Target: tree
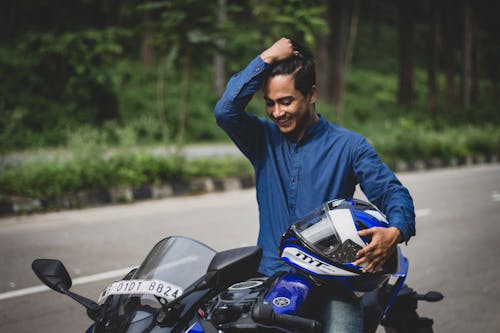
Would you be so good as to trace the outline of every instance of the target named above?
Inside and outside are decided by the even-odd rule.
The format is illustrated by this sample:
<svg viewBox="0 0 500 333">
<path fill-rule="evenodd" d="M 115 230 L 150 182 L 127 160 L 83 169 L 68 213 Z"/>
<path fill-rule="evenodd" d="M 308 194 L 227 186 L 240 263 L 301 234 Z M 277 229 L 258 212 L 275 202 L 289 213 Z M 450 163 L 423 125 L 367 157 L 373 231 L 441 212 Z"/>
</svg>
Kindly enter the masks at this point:
<svg viewBox="0 0 500 333">
<path fill-rule="evenodd" d="M 456 42 L 456 24 L 457 26 L 456 17 L 456 3 L 452 0 L 444 0 L 443 6 L 440 13 L 442 18 L 441 22 L 443 35 L 443 61 L 445 68 L 445 95 L 447 103 L 447 107 L 449 108 L 453 105 L 455 96 L 455 68 L 456 62 L 455 58 Z"/>
<path fill-rule="evenodd" d="M 399 74 L 398 104 L 401 106 L 407 107 L 413 105 L 414 101 L 414 87 L 413 83 L 414 79 L 414 64 L 415 42 L 415 24 L 414 20 L 415 10 L 415 5 L 413 1 L 398 0 L 399 26 Z"/>
<path fill-rule="evenodd" d="M 322 16 L 324 9 L 321 0 L 311 0 L 305 6 L 302 0 L 250 0 L 251 9 L 260 33 L 260 39 L 263 43 L 262 47 L 268 46 L 282 36 L 286 36 L 290 38 L 294 38 L 310 46 L 315 47 L 316 37 L 318 33 L 326 28 L 325 22 Z"/>
<path fill-rule="evenodd" d="M 142 23 L 143 29 L 142 27 L 141 46 L 141 57 L 142 63 L 148 66 L 154 66 L 154 51 L 153 38 L 153 34 L 151 30 L 151 14 L 149 10 L 144 10 L 143 15 Z"/>
<path fill-rule="evenodd" d="M 329 54 L 331 58 L 330 70 L 331 80 L 329 87 L 331 94 L 330 100 L 337 106 L 343 106 L 345 95 L 345 81 L 347 40 L 348 24 L 348 9 L 346 0 L 337 0 L 335 1 L 328 1 L 328 22 L 331 32 L 330 36 L 331 40 Z"/>
<path fill-rule="evenodd" d="M 468 0 L 464 0 L 463 11 L 463 40 L 462 57 L 463 55 L 462 64 L 461 87 L 461 101 L 463 106 L 467 108 L 471 106 L 471 91 L 473 63 L 473 46 L 474 42 L 473 37 L 473 18 L 471 5 Z"/>
<path fill-rule="evenodd" d="M 429 32 L 428 45 L 429 43 L 428 52 L 428 98 L 427 105 L 428 113 L 434 115 L 436 112 L 438 93 L 437 72 L 439 63 L 440 43 L 440 23 L 441 1 L 429 1 L 431 15 L 431 27 Z"/>
<path fill-rule="evenodd" d="M 212 2 L 201 2 L 194 0 L 187 0 L 180 2 L 174 0 L 150 1 L 140 7 L 144 10 L 157 12 L 159 19 L 156 23 L 158 49 L 163 55 L 163 66 L 159 72 L 159 81 L 165 79 L 162 71 L 170 67 L 168 61 L 180 64 L 180 86 L 178 120 L 176 138 L 176 143 L 178 150 L 183 146 L 187 112 L 188 85 L 194 58 L 206 58 L 213 50 L 213 42 L 215 31 L 213 20 L 215 8 Z M 158 95 L 162 96 L 163 83 L 159 82 Z M 159 104 L 164 105 L 160 97 Z"/>
<path fill-rule="evenodd" d="M 224 52 L 226 41 L 226 37 L 222 36 L 217 36 L 214 42 L 215 46 L 214 59 L 213 57 L 214 80 L 214 89 L 217 95 L 221 95 L 223 93 L 226 81 L 225 56 Z M 227 4 L 226 0 L 218 0 L 218 5 L 216 18 L 216 22 L 217 30 L 221 30 L 227 21 Z"/>
</svg>

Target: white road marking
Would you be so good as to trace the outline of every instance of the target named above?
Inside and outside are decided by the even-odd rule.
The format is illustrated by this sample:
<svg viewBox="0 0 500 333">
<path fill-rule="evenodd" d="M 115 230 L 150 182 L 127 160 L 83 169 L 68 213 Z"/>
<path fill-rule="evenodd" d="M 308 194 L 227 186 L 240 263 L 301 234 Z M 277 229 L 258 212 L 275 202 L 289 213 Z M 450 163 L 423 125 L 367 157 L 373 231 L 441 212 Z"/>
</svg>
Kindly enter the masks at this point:
<svg viewBox="0 0 500 333">
<path fill-rule="evenodd" d="M 432 211 L 430 208 L 425 208 L 421 209 L 415 210 L 415 216 L 419 218 L 429 216 L 431 215 Z"/>
<path fill-rule="evenodd" d="M 96 274 L 81 277 L 73 279 L 72 284 L 74 286 L 113 278 L 122 277 L 128 273 L 133 269 L 136 268 L 135 266 Z M 24 296 L 37 293 L 44 292 L 50 289 L 44 285 L 38 285 L 40 286 L 35 286 L 12 291 L 6 292 L 0 294 L 0 300 Z M 170 269 L 178 265 L 193 262 L 197 260 L 197 256 L 189 256 L 169 263 L 162 266 L 163 269 Z"/>
<path fill-rule="evenodd" d="M 97 281 L 119 277 L 122 277 L 135 267 L 126 268 L 85 276 L 74 279 L 72 285 L 79 285 Z M 38 285 L 40 286 L 35 286 L 16 290 L 2 293 L 0 295 L 0 300 L 24 296 L 37 293 L 43 292 L 50 289 L 44 285 Z"/>
<path fill-rule="evenodd" d="M 500 192 L 498 191 L 494 191 L 492 194 L 492 200 L 495 202 L 500 202 Z"/>
<path fill-rule="evenodd" d="M 136 267 L 129 267 L 125 268 L 91 275 L 77 278 L 74 279 L 72 285 L 79 285 L 123 276 L 129 272 Z M 3 300 L 17 297 L 26 296 L 32 294 L 43 292 L 50 289 L 44 285 L 36 286 L 0 293 L 0 300 Z M 431 215 L 431 208 L 424 208 L 422 209 L 415 210 L 416 217 L 425 217 Z M 495 191 L 492 195 L 493 201 L 500 201 L 500 193 Z M 188 257 L 183 260 L 191 261 L 192 257 Z M 242 246 L 246 246 L 243 243 Z"/>
</svg>

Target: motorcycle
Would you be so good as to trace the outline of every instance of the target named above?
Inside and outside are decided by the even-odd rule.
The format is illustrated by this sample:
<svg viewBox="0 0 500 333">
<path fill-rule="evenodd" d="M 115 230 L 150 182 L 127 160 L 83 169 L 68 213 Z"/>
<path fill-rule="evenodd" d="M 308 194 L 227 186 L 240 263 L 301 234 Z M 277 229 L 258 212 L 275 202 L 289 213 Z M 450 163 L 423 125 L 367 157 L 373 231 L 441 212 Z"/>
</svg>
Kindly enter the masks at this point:
<svg viewBox="0 0 500 333">
<path fill-rule="evenodd" d="M 319 311 L 314 295 L 321 285 L 310 271 L 297 269 L 286 272 L 281 272 L 269 277 L 258 275 L 257 270 L 262 254 L 261 248 L 254 246 L 238 248 L 217 252 L 205 244 L 186 237 L 175 236 L 166 238 L 156 244 L 139 267 L 131 271 L 121 280 L 112 283 L 103 290 L 96 302 L 71 291 L 72 280 L 62 262 L 55 259 L 35 259 L 32 264 L 32 269 L 41 281 L 52 289 L 70 297 L 85 307 L 89 317 L 94 322 L 85 333 L 125 332 L 130 333 L 202 333 L 275 332 L 290 333 L 294 332 L 319 333 L 322 329 L 320 319 L 316 315 Z M 392 273 L 394 282 L 387 280 L 378 288 L 363 293 L 362 298 L 365 311 L 364 324 L 365 332 L 375 332 L 379 324 L 388 332 L 432 332 L 433 319 L 420 317 L 417 312 L 417 301 L 436 302 L 444 297 L 438 292 L 428 292 L 422 296 L 404 284 L 408 269 L 408 260 L 399 252 L 398 270 Z M 303 252 L 293 255 L 299 260 L 318 266 L 312 256 L 303 257 Z M 283 255 L 285 261 L 291 260 Z"/>
</svg>

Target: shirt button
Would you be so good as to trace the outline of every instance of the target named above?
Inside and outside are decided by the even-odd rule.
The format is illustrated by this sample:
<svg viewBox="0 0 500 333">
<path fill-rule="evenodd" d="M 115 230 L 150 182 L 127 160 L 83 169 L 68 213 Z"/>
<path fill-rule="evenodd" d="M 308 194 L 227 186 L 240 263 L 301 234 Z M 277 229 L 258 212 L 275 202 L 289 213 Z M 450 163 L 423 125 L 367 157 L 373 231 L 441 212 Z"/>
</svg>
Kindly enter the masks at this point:
<svg viewBox="0 0 500 333">
<path fill-rule="evenodd" d="M 256 72 L 260 72 L 261 71 L 260 67 L 256 67 L 255 70 Z"/>
</svg>

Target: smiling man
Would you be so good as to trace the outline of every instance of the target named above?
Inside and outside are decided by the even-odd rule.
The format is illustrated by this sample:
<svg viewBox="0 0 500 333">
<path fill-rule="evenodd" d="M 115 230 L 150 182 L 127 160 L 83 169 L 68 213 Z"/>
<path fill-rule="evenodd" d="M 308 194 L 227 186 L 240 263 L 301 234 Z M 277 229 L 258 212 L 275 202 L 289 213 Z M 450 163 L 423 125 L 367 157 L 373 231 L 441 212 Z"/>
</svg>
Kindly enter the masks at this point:
<svg viewBox="0 0 500 333">
<path fill-rule="evenodd" d="M 302 137 L 306 128 L 319 120 L 318 114 L 316 112 L 314 106 L 316 99 L 316 89 L 313 85 L 310 90 L 304 93 L 295 88 L 295 76 L 282 70 L 280 71 L 284 73 L 271 73 L 271 75 L 264 85 L 264 96 L 266 107 L 266 111 L 269 117 L 278 127 L 281 132 L 286 135 L 292 140 L 299 141 Z"/>
<path fill-rule="evenodd" d="M 327 201 L 337 198 L 351 198 L 358 183 L 369 200 L 385 213 L 390 224 L 390 228 L 372 228 L 361 231 L 360 235 L 370 237 L 371 243 L 359 252 L 355 265 L 363 265 L 366 272 L 376 271 L 383 265 L 398 243 L 409 239 L 415 232 L 414 209 L 410 194 L 386 165 L 382 163 L 372 146 L 360 135 L 328 122 L 316 112 L 315 105 L 317 95 L 314 60 L 309 50 L 283 37 L 255 58 L 244 70 L 232 77 L 214 111 L 217 122 L 226 132 L 254 166 L 260 225 L 258 243 L 263 249 L 263 257 L 259 270 L 262 274 L 271 275 L 276 272 L 291 269 L 278 257 L 280 237 L 298 217 L 303 216 Z M 354 332 L 362 332 L 363 324 L 362 302 L 357 298 L 340 298 L 332 292 L 325 308 L 324 332 Z M 259 89 L 263 90 L 266 112 L 270 121 L 245 112 L 245 108 L 253 96 Z"/>
</svg>

